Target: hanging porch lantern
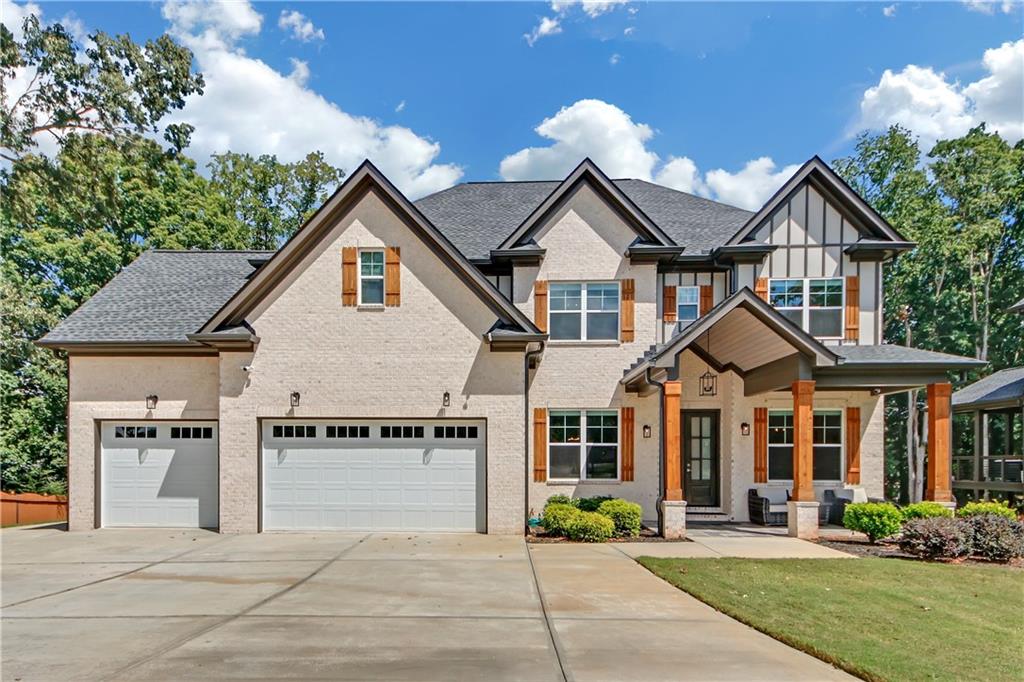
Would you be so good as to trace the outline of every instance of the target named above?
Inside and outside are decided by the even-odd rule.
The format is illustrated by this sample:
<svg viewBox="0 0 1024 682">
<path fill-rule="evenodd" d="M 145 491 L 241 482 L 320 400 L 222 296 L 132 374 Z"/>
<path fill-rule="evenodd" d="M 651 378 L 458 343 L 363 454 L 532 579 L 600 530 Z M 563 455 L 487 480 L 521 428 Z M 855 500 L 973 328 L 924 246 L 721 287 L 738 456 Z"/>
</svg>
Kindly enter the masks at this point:
<svg viewBox="0 0 1024 682">
<path fill-rule="evenodd" d="M 699 396 L 717 396 L 717 375 L 712 373 L 709 365 L 705 373 L 699 377 Z M 710 329 L 706 334 L 705 352 L 710 358 Z"/>
</svg>

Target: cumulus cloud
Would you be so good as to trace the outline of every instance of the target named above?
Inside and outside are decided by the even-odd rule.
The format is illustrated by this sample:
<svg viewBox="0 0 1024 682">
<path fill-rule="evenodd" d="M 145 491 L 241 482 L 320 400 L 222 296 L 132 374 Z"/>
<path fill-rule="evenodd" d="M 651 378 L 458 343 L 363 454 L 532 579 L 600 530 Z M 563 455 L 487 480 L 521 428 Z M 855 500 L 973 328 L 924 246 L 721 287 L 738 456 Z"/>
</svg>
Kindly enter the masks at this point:
<svg viewBox="0 0 1024 682">
<path fill-rule="evenodd" d="M 169 32 L 193 49 L 206 83 L 204 95 L 189 97 L 183 110 L 172 115 L 170 121 L 191 123 L 196 129 L 192 138 L 191 154 L 199 159 L 227 151 L 276 154 L 285 163 L 298 160 L 311 150 L 321 150 L 329 162 L 351 172 L 365 157 L 370 159 L 407 195 L 415 198 L 453 185 L 463 174 L 457 165 L 436 163 L 441 145 L 402 126 L 386 125 L 371 118 L 346 112 L 307 86 L 310 75 L 308 63 L 292 60 L 292 73 L 284 74 L 259 59 L 247 56 L 237 44 L 244 37 L 258 33 L 263 19 L 247 2 L 183 2 L 176 0 L 164 6 L 164 15 L 170 23 Z"/>
<path fill-rule="evenodd" d="M 865 91 L 860 104 L 860 116 L 856 129 L 883 130 L 893 124 L 903 125 L 918 135 L 926 149 L 938 139 L 960 136 L 973 126 L 983 122 L 1012 143 L 1024 137 L 1024 39 L 985 51 L 982 63 L 988 75 L 966 86 L 929 67 L 908 65 L 898 72 L 886 70 L 877 84 Z"/>
<path fill-rule="evenodd" d="M 800 168 L 799 164 L 789 165 L 777 170 L 775 162 L 770 157 L 762 157 L 748 162 L 739 172 L 733 173 L 720 169 L 710 171 L 706 174 L 705 181 L 710 194 L 723 202 L 753 210 L 759 207 Z"/>
<path fill-rule="evenodd" d="M 561 33 L 562 29 L 558 18 L 550 17 L 542 17 L 540 23 L 529 33 L 523 36 L 531 48 L 540 38 Z"/>
<path fill-rule="evenodd" d="M 994 15 L 997 10 L 1005 14 L 1012 14 L 1021 10 L 1021 3 L 1013 0 L 1003 0 L 999 1 L 993 0 L 963 0 L 963 4 L 967 7 L 968 10 L 990 15 Z"/>
<path fill-rule="evenodd" d="M 617 53 L 613 53 L 609 59 L 609 63 L 613 66 L 617 65 L 621 60 L 621 55 Z"/>
<path fill-rule="evenodd" d="M 611 11 L 618 7 L 626 4 L 629 0 L 552 0 L 549 6 L 554 15 L 542 17 L 539 23 L 528 33 L 523 36 L 531 48 L 541 38 L 562 33 L 562 19 L 576 6 L 580 7 L 585 15 L 592 19 Z"/>
<path fill-rule="evenodd" d="M 278 20 L 278 27 L 284 31 L 290 32 L 291 37 L 302 42 L 310 42 L 316 40 L 324 41 L 325 37 L 323 29 L 315 27 L 312 21 L 296 10 L 282 10 Z"/>
<path fill-rule="evenodd" d="M 896 15 L 897 8 L 896 4 L 894 4 L 883 7 L 882 12 L 885 17 L 890 18 Z"/>
</svg>

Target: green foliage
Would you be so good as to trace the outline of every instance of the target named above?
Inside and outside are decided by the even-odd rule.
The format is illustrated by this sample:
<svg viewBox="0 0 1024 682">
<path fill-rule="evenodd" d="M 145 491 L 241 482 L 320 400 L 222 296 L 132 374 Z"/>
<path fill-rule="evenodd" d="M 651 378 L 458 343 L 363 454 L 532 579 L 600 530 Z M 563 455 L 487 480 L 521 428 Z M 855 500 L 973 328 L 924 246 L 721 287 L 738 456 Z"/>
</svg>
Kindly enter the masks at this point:
<svg viewBox="0 0 1024 682">
<path fill-rule="evenodd" d="M 854 503 L 846 505 L 842 524 L 847 528 L 864 533 L 868 536 L 870 541 L 874 544 L 879 539 L 890 537 L 900 530 L 904 516 L 897 507 L 889 503 Z"/>
<path fill-rule="evenodd" d="M 957 510 L 958 517 L 969 517 L 977 515 L 997 515 L 1012 520 L 1017 520 L 1017 513 L 1006 502 L 994 501 L 977 501 L 973 502 L 969 502 Z"/>
<path fill-rule="evenodd" d="M 607 517 L 613 521 L 616 533 L 620 535 L 634 537 L 639 535 L 641 529 L 642 509 L 639 504 L 616 498 L 602 502 L 596 512 Z"/>
<path fill-rule="evenodd" d="M 1007 561 L 1014 558 L 1024 556 L 1024 524 L 1018 521 L 999 514 L 986 513 L 973 515 L 957 520 L 970 526 L 973 543 L 973 552 L 976 556 L 993 561 Z"/>
<path fill-rule="evenodd" d="M 901 509 L 905 521 L 937 517 L 949 517 L 953 516 L 953 511 L 947 507 L 936 502 L 928 501 L 909 504 Z"/>
<path fill-rule="evenodd" d="M 566 535 L 570 524 L 575 517 L 580 513 L 576 507 L 569 504 L 556 503 L 554 504 L 549 504 L 545 506 L 541 522 L 547 532 L 554 535 Z"/>
<path fill-rule="evenodd" d="M 970 524 L 961 519 L 957 519 L 950 516 L 916 517 L 906 523 L 899 538 L 899 546 L 905 552 L 928 559 L 944 558 L 949 559 L 961 558 L 971 554 L 973 533 Z"/>
<path fill-rule="evenodd" d="M 545 510 L 548 506 L 555 505 L 565 505 L 574 506 L 576 505 L 575 501 L 570 496 L 561 494 L 555 494 L 548 498 L 545 504 Z"/>
<path fill-rule="evenodd" d="M 608 517 L 598 513 L 576 510 L 576 514 L 569 518 L 565 530 L 565 534 L 569 539 L 580 542 L 605 542 L 615 534 L 615 523 Z"/>
<path fill-rule="evenodd" d="M 576 505 L 581 511 L 590 512 L 596 512 L 604 501 L 615 499 L 611 496 L 605 496 L 600 496 L 581 498 L 576 499 Z"/>
</svg>

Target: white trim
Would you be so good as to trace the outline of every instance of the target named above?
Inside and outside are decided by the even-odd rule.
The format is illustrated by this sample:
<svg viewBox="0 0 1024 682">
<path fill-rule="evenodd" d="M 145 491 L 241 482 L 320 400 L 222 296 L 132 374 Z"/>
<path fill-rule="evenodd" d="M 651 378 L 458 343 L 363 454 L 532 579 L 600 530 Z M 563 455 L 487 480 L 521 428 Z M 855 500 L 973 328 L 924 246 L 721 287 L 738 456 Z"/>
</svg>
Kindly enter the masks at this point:
<svg viewBox="0 0 1024 682">
<path fill-rule="evenodd" d="M 620 345 L 621 341 L 621 282 L 617 280 L 590 280 L 584 281 L 568 280 L 548 281 L 548 303 L 547 307 L 549 344 L 596 344 Z M 591 339 L 587 338 L 587 312 L 608 313 L 612 311 L 587 311 L 587 285 L 604 285 L 606 284 L 614 284 L 616 288 L 616 329 L 614 338 Z M 576 314 L 580 314 L 580 339 L 554 339 L 550 338 L 552 326 L 551 319 L 552 314 Z M 580 311 L 554 311 L 552 289 L 553 285 L 580 285 Z"/>
<path fill-rule="evenodd" d="M 546 439 L 546 470 L 548 474 L 548 483 L 561 485 L 568 484 L 616 484 L 622 482 L 621 473 L 621 433 L 622 423 L 621 408 L 551 408 L 547 410 Z M 591 445 L 602 446 L 609 446 L 609 443 L 588 443 L 587 438 L 587 416 L 592 413 L 614 414 L 616 418 L 616 440 L 614 444 L 616 455 L 616 478 L 587 478 L 586 473 L 586 465 L 587 447 Z M 552 423 L 551 417 L 553 413 L 561 413 L 580 414 L 580 443 L 554 443 L 560 447 L 576 446 L 579 453 L 579 477 L 573 478 L 556 478 L 551 476 L 551 466 L 550 459 L 552 443 L 551 435 Z"/>
<path fill-rule="evenodd" d="M 845 483 L 846 459 L 846 408 L 841 406 L 836 408 L 828 408 L 812 409 L 812 452 L 814 447 L 813 440 L 813 415 L 820 413 L 838 413 L 840 417 L 840 441 L 838 445 L 840 454 L 839 471 L 840 477 L 836 479 L 820 479 L 812 478 L 812 483 L 829 485 L 839 483 Z M 793 484 L 793 479 L 779 479 L 770 477 L 771 450 L 773 445 L 768 441 L 766 451 L 767 484 Z M 768 422 L 766 426 L 766 439 L 770 426 L 771 414 L 794 414 L 792 409 L 770 409 L 768 411 Z M 777 446 L 794 447 L 793 443 L 788 444 L 774 444 Z M 817 444 L 821 446 L 834 447 L 827 444 Z M 812 465 L 812 476 L 813 478 L 813 463 Z"/>
<path fill-rule="evenodd" d="M 357 265 L 357 306 L 364 308 L 383 308 L 386 296 L 385 285 L 385 274 L 386 270 L 385 253 L 384 248 L 374 247 L 372 248 L 361 248 L 358 250 Z M 364 277 L 362 270 L 362 256 L 367 253 L 380 253 L 382 273 L 380 276 L 365 276 L 366 280 L 381 280 L 381 285 L 382 299 L 380 303 L 373 302 L 367 303 L 363 301 L 363 283 Z"/>
<path fill-rule="evenodd" d="M 801 329 L 810 335 L 810 297 L 809 286 L 811 281 L 827 281 L 836 280 L 840 281 L 841 301 L 839 306 L 815 306 L 814 310 L 839 310 L 840 334 L 836 336 L 816 336 L 812 334 L 818 340 L 841 340 L 845 338 L 843 329 L 846 300 L 846 283 L 844 277 L 771 277 L 768 281 L 768 304 L 780 312 L 784 311 L 801 310 Z M 802 281 L 802 296 L 803 302 L 800 308 L 793 306 L 774 306 L 771 302 L 771 289 L 772 283 L 778 281 Z"/>
<path fill-rule="evenodd" d="M 700 301 L 701 285 L 676 285 L 676 309 L 677 323 L 689 323 L 695 321 L 700 318 L 701 314 L 700 305 Z M 680 314 L 681 296 L 680 294 L 682 289 L 693 290 L 696 292 L 696 316 L 691 319 L 683 319 Z"/>
</svg>

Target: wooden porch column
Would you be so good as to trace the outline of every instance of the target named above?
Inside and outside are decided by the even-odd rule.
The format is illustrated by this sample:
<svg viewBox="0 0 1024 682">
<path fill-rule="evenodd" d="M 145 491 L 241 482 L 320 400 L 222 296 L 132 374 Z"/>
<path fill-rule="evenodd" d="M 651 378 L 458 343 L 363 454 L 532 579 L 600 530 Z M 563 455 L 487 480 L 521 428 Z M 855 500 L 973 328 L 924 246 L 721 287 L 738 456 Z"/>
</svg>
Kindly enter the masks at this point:
<svg viewBox="0 0 1024 682">
<path fill-rule="evenodd" d="M 681 474 L 681 381 L 665 381 L 664 386 L 664 487 L 663 501 L 680 501 L 684 499 L 683 494 Z"/>
<path fill-rule="evenodd" d="M 927 385 L 928 430 L 927 457 L 926 501 L 949 502 L 953 500 L 950 483 L 951 459 L 950 439 L 951 435 L 951 400 L 952 388 L 950 383 L 935 383 Z"/>
<path fill-rule="evenodd" d="M 813 400 L 815 382 L 810 380 L 799 380 L 792 383 L 793 405 L 793 480 L 792 501 L 815 501 L 813 486 Z"/>
</svg>

